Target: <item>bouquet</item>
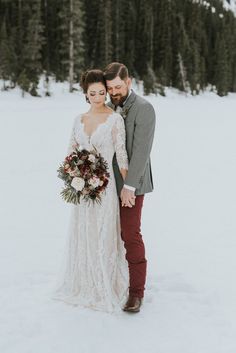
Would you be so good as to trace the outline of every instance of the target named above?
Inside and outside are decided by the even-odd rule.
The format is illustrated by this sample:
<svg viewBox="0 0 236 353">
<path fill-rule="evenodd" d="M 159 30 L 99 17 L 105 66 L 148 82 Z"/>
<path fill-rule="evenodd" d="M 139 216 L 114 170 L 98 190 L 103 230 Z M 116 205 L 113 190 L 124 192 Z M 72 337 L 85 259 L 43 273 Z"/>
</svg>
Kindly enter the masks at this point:
<svg viewBox="0 0 236 353">
<path fill-rule="evenodd" d="M 91 201 L 100 203 L 102 194 L 105 190 L 108 184 L 110 175 L 108 172 L 108 165 L 104 158 L 97 151 L 95 147 L 91 152 L 81 147 L 76 147 L 74 151 L 69 155 L 65 159 L 58 169 L 58 177 L 64 181 L 65 187 L 61 193 L 62 196 L 65 201 L 76 205 L 80 203 L 80 199 L 82 198 L 87 201 Z"/>
</svg>

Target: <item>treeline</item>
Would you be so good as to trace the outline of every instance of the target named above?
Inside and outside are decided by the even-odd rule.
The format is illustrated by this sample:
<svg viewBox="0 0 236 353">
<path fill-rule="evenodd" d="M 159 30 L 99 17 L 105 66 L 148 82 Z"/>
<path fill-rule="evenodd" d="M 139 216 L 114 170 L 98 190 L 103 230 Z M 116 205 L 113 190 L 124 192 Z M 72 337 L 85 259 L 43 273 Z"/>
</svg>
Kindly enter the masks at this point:
<svg viewBox="0 0 236 353">
<path fill-rule="evenodd" d="M 153 92 L 164 94 L 164 86 L 171 86 L 180 90 L 197 94 L 209 85 L 222 97 L 229 92 L 236 92 L 236 20 L 233 13 L 224 9 L 220 0 L 144 0 L 17 0 L 0 0 L 0 77 L 4 82 L 3 89 L 9 89 L 19 85 L 23 91 L 36 96 L 39 79 L 43 74 L 46 88 L 51 75 L 58 81 L 70 81 L 70 91 L 72 91 L 74 82 L 78 82 L 80 74 L 85 68 L 105 67 L 110 61 L 120 61 L 126 64 L 135 78 L 143 80 L 146 94 Z M 50 95 L 49 87 L 46 94 Z"/>
</svg>

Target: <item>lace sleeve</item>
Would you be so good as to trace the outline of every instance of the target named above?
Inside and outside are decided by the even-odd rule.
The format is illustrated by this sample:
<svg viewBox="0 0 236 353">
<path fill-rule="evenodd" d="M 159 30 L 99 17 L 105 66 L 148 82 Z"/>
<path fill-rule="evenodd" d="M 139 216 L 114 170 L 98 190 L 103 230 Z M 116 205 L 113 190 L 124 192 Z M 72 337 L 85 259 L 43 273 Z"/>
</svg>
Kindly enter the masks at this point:
<svg viewBox="0 0 236 353">
<path fill-rule="evenodd" d="M 73 125 L 71 134 L 68 147 L 67 151 L 67 155 L 71 154 L 75 148 L 79 146 L 79 144 L 75 137 L 75 133 L 77 118 L 75 118 Z"/>
<path fill-rule="evenodd" d="M 119 168 L 128 170 L 128 158 L 126 148 L 126 135 L 124 121 L 122 117 L 118 114 L 117 113 L 117 118 L 112 130 L 113 141 L 115 149 L 116 155 L 117 160 Z"/>
</svg>

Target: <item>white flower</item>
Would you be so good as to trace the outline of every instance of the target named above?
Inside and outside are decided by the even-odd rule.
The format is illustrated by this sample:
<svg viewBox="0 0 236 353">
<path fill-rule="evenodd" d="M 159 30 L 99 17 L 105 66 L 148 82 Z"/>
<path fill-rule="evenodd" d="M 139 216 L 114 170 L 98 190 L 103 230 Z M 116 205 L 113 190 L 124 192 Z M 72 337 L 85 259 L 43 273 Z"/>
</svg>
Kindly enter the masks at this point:
<svg viewBox="0 0 236 353">
<path fill-rule="evenodd" d="M 85 182 L 82 178 L 78 177 L 74 177 L 71 183 L 71 185 L 76 191 L 80 191 L 84 188 Z"/>
<path fill-rule="evenodd" d="M 90 154 L 88 158 L 89 161 L 93 163 L 95 162 L 95 156 L 92 154 Z"/>
<path fill-rule="evenodd" d="M 94 176 L 95 177 L 90 178 L 88 182 L 89 184 L 90 185 L 94 188 L 98 187 L 100 184 L 100 179 L 98 177 Z"/>
<path fill-rule="evenodd" d="M 85 146 L 79 145 L 80 146 L 76 148 L 80 151 L 81 151 L 86 148 L 83 147 Z"/>
</svg>

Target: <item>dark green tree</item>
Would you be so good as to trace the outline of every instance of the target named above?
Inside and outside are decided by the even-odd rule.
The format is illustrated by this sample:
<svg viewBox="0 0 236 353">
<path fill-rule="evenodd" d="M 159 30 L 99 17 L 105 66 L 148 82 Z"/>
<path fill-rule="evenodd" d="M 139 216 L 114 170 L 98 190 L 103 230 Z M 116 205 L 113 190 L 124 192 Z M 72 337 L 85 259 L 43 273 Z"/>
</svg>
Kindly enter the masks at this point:
<svg viewBox="0 0 236 353">
<path fill-rule="evenodd" d="M 223 36 L 219 34 L 217 37 L 216 42 L 216 53 L 215 74 L 215 83 L 217 90 L 217 92 L 219 96 L 223 96 L 227 95 L 229 87 L 229 68 L 227 54 L 227 50 L 225 41 Z"/>
<path fill-rule="evenodd" d="M 78 81 L 82 70 L 97 67 L 103 68 L 111 61 L 120 61 L 127 65 L 132 76 L 144 82 L 145 93 L 164 93 L 166 85 L 196 94 L 208 86 L 217 87 L 218 95 L 224 95 L 231 91 L 236 92 L 236 19 L 233 13 L 225 9 L 221 0 L 196 1 L 190 0 L 121 0 L 60 0 L 0 0 L 0 53 L 1 57 L 0 68 L 1 79 L 8 80 L 13 87 L 17 84 L 32 94 L 37 96 L 37 87 L 40 78 L 44 78 L 45 94 L 50 95 L 49 84 L 53 76 L 58 81 L 68 81 L 72 92 L 74 88 L 73 83 Z"/>
<path fill-rule="evenodd" d="M 22 66 L 19 77 L 24 77 L 24 82 L 26 80 L 30 82 L 29 88 L 28 90 L 31 95 L 36 96 L 38 95 L 37 88 L 39 81 L 40 76 L 42 72 L 42 67 L 41 60 L 42 58 L 41 51 L 44 40 L 42 33 L 43 31 L 43 27 L 41 21 L 41 4 L 40 0 L 35 0 L 27 6 L 27 10 L 30 14 L 27 20 L 25 32 L 23 36 L 22 50 L 21 54 Z M 20 79 L 19 84 L 24 90 L 26 86 L 25 83 L 22 87 L 22 79 Z"/>
<path fill-rule="evenodd" d="M 72 0 L 68 1 L 65 0 L 61 1 L 61 6 L 60 10 L 58 14 L 60 19 L 59 29 L 60 33 L 60 38 L 59 51 L 61 62 L 61 80 L 68 80 L 70 85 L 70 92 L 74 91 L 73 90 L 73 83 L 78 80 L 81 72 L 84 68 L 84 42 L 83 38 L 84 26 L 84 13 L 83 4 L 81 0 Z"/>
<path fill-rule="evenodd" d="M 11 39 L 10 41 L 7 35 L 6 26 L 5 20 L 4 22 L 3 20 L 0 32 L 0 78 L 3 79 L 3 89 L 6 91 L 7 87 L 5 83 L 6 80 L 12 80 L 15 61 L 15 55 L 12 44 Z"/>
</svg>

